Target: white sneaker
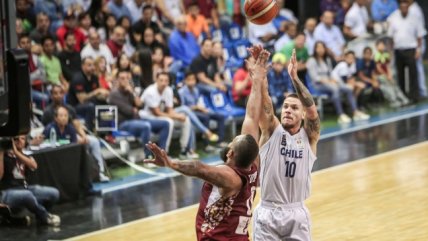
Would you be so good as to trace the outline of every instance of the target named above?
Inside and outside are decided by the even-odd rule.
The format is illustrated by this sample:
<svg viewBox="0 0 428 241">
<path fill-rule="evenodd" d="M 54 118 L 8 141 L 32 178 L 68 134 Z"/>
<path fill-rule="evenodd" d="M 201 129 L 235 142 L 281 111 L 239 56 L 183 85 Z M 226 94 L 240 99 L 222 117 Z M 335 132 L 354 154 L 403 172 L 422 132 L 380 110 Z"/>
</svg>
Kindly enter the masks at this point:
<svg viewBox="0 0 428 241">
<path fill-rule="evenodd" d="M 355 112 L 353 117 L 354 121 L 367 120 L 370 118 L 370 115 L 364 113 L 360 111 L 355 111 Z"/>
<path fill-rule="evenodd" d="M 110 178 L 109 177 L 102 173 L 100 173 L 99 176 L 100 182 L 106 182 L 110 181 Z"/>
<path fill-rule="evenodd" d="M 55 226 L 55 227 L 60 225 L 61 224 L 61 220 L 59 216 L 57 215 L 52 214 L 48 214 L 48 216 L 46 222 L 47 224 L 51 226 Z"/>
<path fill-rule="evenodd" d="M 338 123 L 341 124 L 347 124 L 351 122 L 352 121 L 350 117 L 349 116 L 345 114 L 341 114 L 338 118 Z"/>
</svg>

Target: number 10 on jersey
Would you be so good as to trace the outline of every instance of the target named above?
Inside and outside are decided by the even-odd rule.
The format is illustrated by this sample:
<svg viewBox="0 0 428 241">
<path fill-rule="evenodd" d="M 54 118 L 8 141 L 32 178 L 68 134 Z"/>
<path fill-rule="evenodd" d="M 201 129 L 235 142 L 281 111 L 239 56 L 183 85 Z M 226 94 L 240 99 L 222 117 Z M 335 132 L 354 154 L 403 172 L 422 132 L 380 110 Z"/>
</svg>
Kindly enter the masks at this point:
<svg viewBox="0 0 428 241">
<path fill-rule="evenodd" d="M 293 178 L 295 174 L 296 168 L 296 163 L 294 162 L 285 161 L 285 177 L 288 177 Z"/>
</svg>

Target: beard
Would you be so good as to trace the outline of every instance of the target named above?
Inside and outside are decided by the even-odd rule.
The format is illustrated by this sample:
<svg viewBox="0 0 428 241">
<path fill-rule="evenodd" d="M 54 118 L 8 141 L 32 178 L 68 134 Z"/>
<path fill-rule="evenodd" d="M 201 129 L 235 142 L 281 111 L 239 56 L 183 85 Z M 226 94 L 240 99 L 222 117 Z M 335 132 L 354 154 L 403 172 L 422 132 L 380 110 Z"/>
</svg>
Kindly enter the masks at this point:
<svg viewBox="0 0 428 241">
<path fill-rule="evenodd" d="M 228 157 L 227 159 L 227 155 L 230 149 L 230 147 L 224 147 L 220 152 L 220 156 L 224 163 L 225 162 L 226 164 Z"/>
</svg>

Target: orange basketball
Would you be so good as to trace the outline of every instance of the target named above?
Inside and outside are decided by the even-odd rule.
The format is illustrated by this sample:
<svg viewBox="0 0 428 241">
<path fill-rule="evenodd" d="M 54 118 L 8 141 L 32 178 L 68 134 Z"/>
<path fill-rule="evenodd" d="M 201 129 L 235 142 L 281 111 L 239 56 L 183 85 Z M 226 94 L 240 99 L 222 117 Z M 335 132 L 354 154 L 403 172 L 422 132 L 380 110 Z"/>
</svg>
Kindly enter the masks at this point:
<svg viewBox="0 0 428 241">
<path fill-rule="evenodd" d="M 265 24 L 269 22 L 274 18 L 275 18 L 279 11 L 279 7 L 276 1 L 277 0 L 246 0 L 244 4 L 244 9 L 247 19 L 251 22 L 255 24 L 261 25 Z"/>
</svg>

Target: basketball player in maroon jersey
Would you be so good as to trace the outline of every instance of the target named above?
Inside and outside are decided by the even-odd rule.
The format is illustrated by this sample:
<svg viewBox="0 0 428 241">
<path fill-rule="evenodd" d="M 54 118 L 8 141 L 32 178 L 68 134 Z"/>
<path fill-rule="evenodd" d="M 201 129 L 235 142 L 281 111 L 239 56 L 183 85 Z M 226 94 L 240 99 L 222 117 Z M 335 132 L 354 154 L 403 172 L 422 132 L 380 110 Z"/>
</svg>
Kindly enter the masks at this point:
<svg viewBox="0 0 428 241">
<path fill-rule="evenodd" d="M 260 53 L 255 63 L 249 63 L 249 72 L 253 82 L 252 88 L 247 105 L 246 113 L 241 132 L 229 145 L 225 156 L 226 160 L 224 165 L 211 166 L 195 160 L 189 161 L 177 161 L 169 159 L 166 152 L 150 142 L 147 146 L 154 154 L 155 158 L 144 162 L 168 167 L 189 176 L 193 176 L 205 180 L 202 190 L 200 204 L 196 219 L 196 232 L 198 241 L 216 240 L 221 241 L 231 240 L 238 241 L 249 241 L 248 227 L 252 214 L 251 210 L 256 190 L 258 175 L 258 148 L 259 130 L 258 126 L 262 103 L 260 94 L 263 81 L 266 77 L 268 68 L 267 63 L 270 53 L 258 45 L 249 49 L 250 53 L 256 52 Z"/>
</svg>

